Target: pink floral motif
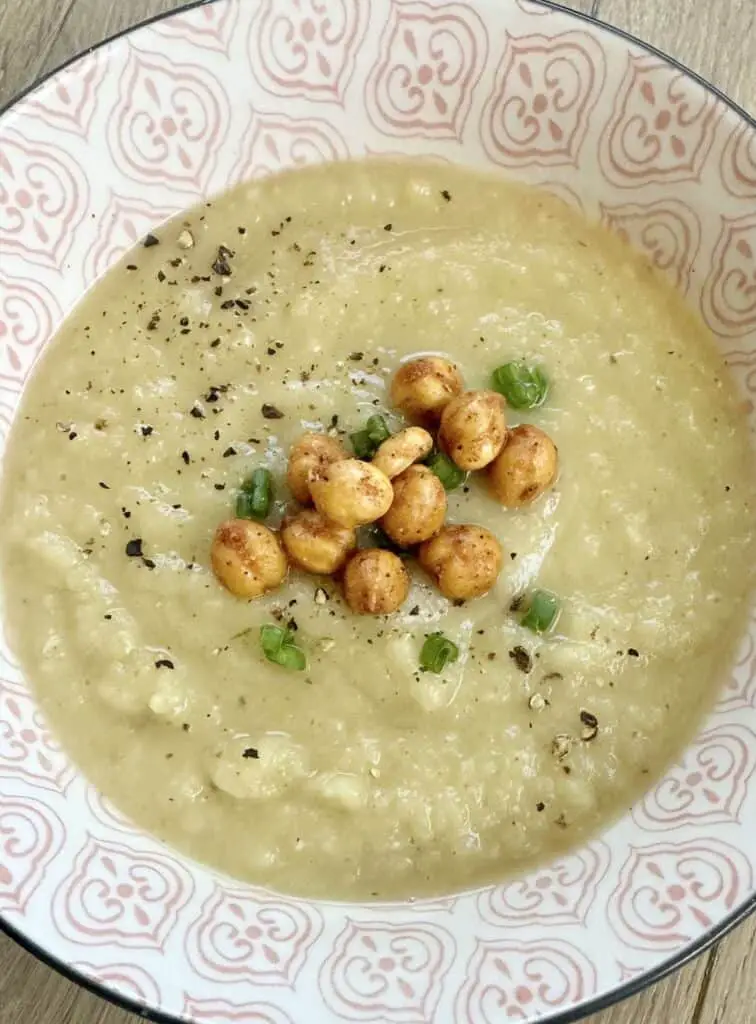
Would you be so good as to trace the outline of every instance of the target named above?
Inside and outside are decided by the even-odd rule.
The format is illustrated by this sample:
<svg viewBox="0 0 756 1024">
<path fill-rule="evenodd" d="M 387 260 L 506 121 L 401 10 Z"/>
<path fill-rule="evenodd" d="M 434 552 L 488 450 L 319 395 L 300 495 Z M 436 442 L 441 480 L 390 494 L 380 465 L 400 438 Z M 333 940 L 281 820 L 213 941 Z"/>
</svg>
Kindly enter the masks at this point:
<svg viewBox="0 0 756 1024">
<path fill-rule="evenodd" d="M 738 850 L 721 841 L 710 839 L 686 843 L 677 842 L 640 849 L 634 848 L 621 870 L 618 885 L 611 897 L 608 908 L 609 922 L 620 940 L 631 947 L 641 949 L 672 950 L 688 944 L 723 918 L 753 889 L 753 872 L 749 860 Z"/>
<path fill-rule="evenodd" d="M 142 184 L 164 183 L 180 195 L 176 201 L 184 205 L 207 194 L 212 187 L 219 154 L 227 141 L 230 119 L 230 98 L 219 80 L 208 68 L 198 65 L 178 64 L 164 53 L 143 51 L 132 46 L 121 79 L 119 101 L 109 121 L 109 140 L 113 156 L 121 173 Z"/>
<path fill-rule="evenodd" d="M 237 1 L 232 3 L 214 3 L 181 12 L 175 17 L 158 21 L 154 27 L 156 35 L 163 36 L 169 43 L 190 44 L 206 50 L 227 54 L 240 22 L 241 6 Z"/>
<path fill-rule="evenodd" d="M 46 125 L 53 125 L 61 129 L 86 138 L 98 108 L 98 95 L 108 70 L 106 61 L 101 51 L 95 51 L 83 70 L 76 67 L 63 70 L 52 87 L 43 91 L 32 93 L 27 100 L 25 112 L 28 116 L 39 118 Z"/>
<path fill-rule="evenodd" d="M 85 175 L 74 159 L 62 148 L 45 143 L 28 141 L 13 131 L 7 130 L 0 135 L 0 250 L 6 255 L 17 254 L 30 263 L 63 270 L 64 263 L 89 204 L 89 187 Z"/>
<path fill-rule="evenodd" d="M 41 713 L 29 695 L 10 692 L 0 685 L 0 770 L 7 776 L 18 776 L 47 789 L 64 792 L 75 776 L 74 768 L 48 730 Z"/>
<path fill-rule="evenodd" d="M 118 993 L 122 996 L 150 1007 L 160 1006 L 163 998 L 160 986 L 155 978 L 140 966 L 132 963 L 110 963 L 105 967 L 100 967 L 88 962 L 75 962 L 71 964 L 72 969 L 110 990 Z"/>
<path fill-rule="evenodd" d="M 723 150 L 720 166 L 723 184 L 732 195 L 740 198 L 753 200 L 756 196 L 756 131 L 746 124 L 738 124 L 731 133 Z"/>
<path fill-rule="evenodd" d="M 86 283 L 91 284 L 103 274 L 154 227 L 182 210 L 185 206 L 185 199 L 178 195 L 173 206 L 166 205 L 156 206 L 138 198 L 111 193 L 106 206 L 99 218 L 100 230 L 83 258 Z"/>
<path fill-rule="evenodd" d="M 389 17 L 380 43 L 380 55 L 369 76 L 365 89 L 365 104 L 372 121 L 381 132 L 388 135 L 444 139 L 461 139 L 472 103 L 473 93 L 487 59 L 488 41 L 484 25 L 472 7 L 456 3 L 429 4 L 420 0 L 391 0 Z"/>
<path fill-rule="evenodd" d="M 285 115 L 263 115 L 252 112 L 249 123 L 240 144 L 240 156 L 230 175 L 231 182 L 238 182 L 273 173 L 284 169 L 346 158 L 349 154 L 347 143 L 330 122 L 309 118 L 305 120 L 291 118 Z"/>
<path fill-rule="evenodd" d="M 648 256 L 652 264 L 669 276 L 675 286 L 684 293 L 688 291 L 692 269 L 700 247 L 701 229 L 699 218 L 689 205 L 673 198 L 662 200 L 646 204 L 635 203 L 612 206 L 601 204 L 601 219 L 603 223 L 635 248 Z"/>
<path fill-rule="evenodd" d="M 26 278 L 15 278 L 0 269 L 0 381 L 8 385 L 18 385 L 24 382 L 44 344 L 50 339 L 63 317 L 63 312 L 54 294 L 44 285 L 37 280 Z"/>
<path fill-rule="evenodd" d="M 756 706 L 756 619 L 752 619 L 749 633 L 743 637 L 732 674 L 726 681 L 717 709 L 732 708 L 746 706 Z M 756 392 L 756 350 L 744 349 L 729 350 L 724 355 L 725 362 L 728 367 L 743 398 L 742 409 L 749 419 L 749 428 L 752 435 L 756 434 L 756 425 L 753 421 L 754 399 Z"/>
<path fill-rule="evenodd" d="M 355 69 L 356 56 L 365 34 L 369 11 L 368 5 L 348 0 L 264 0 L 259 3 L 259 14 L 252 24 L 249 47 L 249 58 L 261 86 L 277 96 L 300 96 L 319 101 L 343 104 L 346 91 Z"/>
<path fill-rule="evenodd" d="M 465 970 L 466 981 L 458 994 L 456 1019 L 484 1024 L 499 1024 L 504 1021 L 533 1021 L 560 1009 L 571 1007 L 593 995 L 596 990 L 596 969 L 581 951 L 570 943 L 558 940 L 528 942 L 498 941 L 479 941 L 475 952 Z"/>
<path fill-rule="evenodd" d="M 186 995 L 183 1012 L 192 1022 L 214 1024 L 286 1024 L 294 1024 L 293 1020 L 278 1007 L 264 1002 L 246 1002 L 241 1005 L 218 999 L 201 999 Z"/>
<path fill-rule="evenodd" d="M 724 338 L 745 337 L 756 329 L 756 214 L 732 219 L 722 217 L 720 234 L 712 258 L 708 275 L 704 284 L 701 299 L 702 312 L 706 322 L 715 335 Z"/>
<path fill-rule="evenodd" d="M 191 876 L 176 858 L 161 852 L 148 853 L 88 836 L 74 863 L 71 874 L 60 883 L 53 898 L 53 916 L 60 934 L 71 941 L 84 945 L 163 950 L 168 936 L 177 923 L 179 913 L 191 898 L 193 887 Z"/>
<path fill-rule="evenodd" d="M 314 905 L 291 901 L 253 889 L 238 889 L 216 886 L 213 894 L 206 902 L 186 937 L 186 953 L 198 974 L 213 981 L 222 982 L 246 981 L 258 985 L 292 985 L 302 968 L 308 953 L 323 928 L 322 916 Z"/>
<path fill-rule="evenodd" d="M 443 975 L 454 960 L 456 946 L 451 934 L 437 925 L 423 922 L 409 925 L 387 923 L 362 924 L 353 920 L 346 925 L 320 971 L 320 990 L 327 1005 L 338 1015 L 352 1021 L 418 1022 L 432 1020 L 441 995 Z"/>
<path fill-rule="evenodd" d="M 28 903 L 43 882 L 49 865 L 61 849 L 64 837 L 64 827 L 57 814 L 36 799 L 3 795 L 0 805 L 0 913 L 24 913 Z"/>
<path fill-rule="evenodd" d="M 608 180 L 618 187 L 634 188 L 653 182 L 698 181 L 712 142 L 721 111 L 715 99 L 704 90 L 692 84 L 683 73 L 672 68 L 658 57 L 629 55 L 624 79 L 615 101 L 614 112 L 601 137 L 601 154 L 602 168 Z"/>
<path fill-rule="evenodd" d="M 570 32 L 550 37 L 539 35 L 516 37 L 508 35 L 505 50 L 496 73 L 494 89 L 484 107 L 481 123 L 481 138 L 487 154 L 494 163 L 509 167 L 536 166 L 576 166 L 590 125 L 591 115 L 603 85 L 605 74 L 605 62 L 602 50 L 589 33 Z"/>
<path fill-rule="evenodd" d="M 738 821 L 756 765 L 756 735 L 743 725 L 730 724 L 716 727 L 701 734 L 686 752 L 681 762 L 668 772 L 664 779 L 635 808 L 633 814 L 639 825 L 650 830 L 667 830 L 679 824 L 703 823 L 718 824 Z"/>
<path fill-rule="evenodd" d="M 478 907 L 482 918 L 499 927 L 504 923 L 509 927 L 530 927 L 539 924 L 552 927 L 558 924 L 583 923 L 596 898 L 599 886 L 609 867 L 609 850 L 602 842 L 595 842 L 520 879 L 482 892 L 478 900 Z"/>
</svg>

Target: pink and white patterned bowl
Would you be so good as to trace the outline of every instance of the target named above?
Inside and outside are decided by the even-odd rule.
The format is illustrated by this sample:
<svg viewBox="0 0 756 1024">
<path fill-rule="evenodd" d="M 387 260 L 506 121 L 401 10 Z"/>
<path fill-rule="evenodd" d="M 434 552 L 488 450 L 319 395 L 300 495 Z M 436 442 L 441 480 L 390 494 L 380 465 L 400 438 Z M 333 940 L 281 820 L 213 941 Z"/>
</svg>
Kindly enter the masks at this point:
<svg viewBox="0 0 756 1024">
<path fill-rule="evenodd" d="M 583 18 L 529 0 L 217 0 L 155 22 L 80 58 L 16 102 L 0 119 L 0 437 L 4 440 L 32 365 L 67 313 L 97 277 L 150 228 L 190 204 L 245 178 L 300 164 L 372 153 L 418 154 L 483 166 L 541 185 L 625 235 L 671 276 L 717 337 L 756 424 L 756 125 L 710 88 L 657 53 Z M 518 881 L 436 901 L 362 906 L 297 900 L 233 882 L 186 860 L 129 824 L 86 782 L 55 743 L 6 647 L 0 647 L 0 916 L 9 932 L 79 980 L 156 1020 L 257 1024 L 347 1021 L 404 1024 L 574 1020 L 685 961 L 749 911 L 756 900 L 756 614 L 718 705 L 681 762 L 610 832 L 571 855 Z"/>
</svg>

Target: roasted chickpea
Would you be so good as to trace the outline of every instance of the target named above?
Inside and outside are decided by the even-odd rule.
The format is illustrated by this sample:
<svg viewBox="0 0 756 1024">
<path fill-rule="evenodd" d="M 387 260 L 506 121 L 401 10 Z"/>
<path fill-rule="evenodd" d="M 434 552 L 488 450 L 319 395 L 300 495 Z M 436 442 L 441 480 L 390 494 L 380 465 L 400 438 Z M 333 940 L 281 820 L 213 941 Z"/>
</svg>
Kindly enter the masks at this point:
<svg viewBox="0 0 756 1024">
<path fill-rule="evenodd" d="M 483 390 L 465 392 L 447 405 L 442 414 L 438 437 L 439 445 L 460 469 L 467 471 L 482 469 L 494 460 L 504 445 L 507 435 L 505 411 L 505 400 L 496 392 Z"/>
<path fill-rule="evenodd" d="M 418 556 L 421 565 L 436 582 L 443 595 L 452 600 L 463 600 L 481 596 L 491 589 L 501 569 L 502 553 L 499 542 L 491 532 L 476 525 L 456 525 L 446 527 L 435 537 L 423 544 L 419 549 Z"/>
<path fill-rule="evenodd" d="M 291 563 L 297 567 L 311 573 L 328 575 L 336 572 L 342 568 L 349 554 L 356 546 L 356 535 L 354 530 L 340 526 L 326 519 L 316 509 L 305 509 L 292 516 L 285 519 L 281 529 L 281 540 Z"/>
<path fill-rule="evenodd" d="M 310 490 L 317 510 L 326 518 L 343 527 L 352 528 L 374 522 L 387 512 L 393 499 L 392 484 L 382 471 L 371 464 L 354 458 L 330 463 L 312 475 L 310 481 Z"/>
<path fill-rule="evenodd" d="M 422 423 L 432 424 L 437 422 L 444 408 L 453 398 L 461 393 L 464 385 L 460 372 L 454 364 L 445 358 L 434 356 L 427 356 L 412 361 L 401 366 L 394 376 L 391 387 L 391 400 L 409 419 Z"/>
<path fill-rule="evenodd" d="M 512 430 L 502 451 L 488 468 L 489 486 L 495 497 L 506 507 L 517 508 L 531 503 L 552 485 L 556 477 L 558 465 L 557 449 L 550 437 L 537 427 L 523 423 Z"/>
<path fill-rule="evenodd" d="M 288 572 L 286 558 L 276 535 L 264 525 L 249 520 L 233 519 L 222 523 L 216 531 L 211 550 L 211 564 L 217 579 L 235 596 L 249 599 L 256 598 L 280 585 Z"/>
<path fill-rule="evenodd" d="M 348 454 L 338 440 L 324 434 L 306 433 L 291 447 L 287 475 L 287 481 L 294 498 L 302 504 L 310 504 L 312 500 L 309 483 L 311 473 L 322 469 L 334 462 L 348 458 Z"/>
<path fill-rule="evenodd" d="M 380 523 L 384 531 L 398 546 L 407 547 L 426 541 L 437 533 L 443 526 L 447 507 L 446 492 L 439 478 L 427 466 L 413 465 L 393 480 L 394 499 L 390 508 Z"/>
<path fill-rule="evenodd" d="M 432 451 L 433 439 L 430 433 L 420 427 L 408 427 L 389 438 L 381 444 L 372 461 L 373 465 L 380 469 L 389 479 L 393 479 L 415 463 L 421 460 Z"/>
<path fill-rule="evenodd" d="M 407 598 L 410 584 L 409 576 L 400 558 L 392 552 L 381 549 L 363 549 L 353 556 L 347 564 L 343 579 L 345 599 L 351 610 L 358 614 L 388 615 L 396 611 Z"/>
</svg>

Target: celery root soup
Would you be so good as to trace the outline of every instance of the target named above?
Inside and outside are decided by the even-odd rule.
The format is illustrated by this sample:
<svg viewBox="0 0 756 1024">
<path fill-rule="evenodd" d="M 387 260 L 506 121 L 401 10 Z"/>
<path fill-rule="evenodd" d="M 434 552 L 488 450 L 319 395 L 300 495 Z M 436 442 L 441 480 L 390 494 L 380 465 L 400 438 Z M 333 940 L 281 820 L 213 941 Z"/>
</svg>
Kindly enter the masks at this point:
<svg viewBox="0 0 756 1024">
<path fill-rule="evenodd" d="M 136 823 L 198 859 L 241 879 L 294 893 L 327 898 L 390 899 L 454 891 L 511 875 L 583 841 L 624 812 L 682 750 L 713 701 L 742 626 L 754 551 L 752 468 L 745 422 L 713 341 L 677 295 L 641 256 L 549 195 L 460 167 L 378 160 L 302 169 L 243 185 L 155 230 L 92 289 L 49 347 L 27 387 L 5 459 L 1 553 L 8 637 L 57 737 L 92 782 Z"/>
</svg>

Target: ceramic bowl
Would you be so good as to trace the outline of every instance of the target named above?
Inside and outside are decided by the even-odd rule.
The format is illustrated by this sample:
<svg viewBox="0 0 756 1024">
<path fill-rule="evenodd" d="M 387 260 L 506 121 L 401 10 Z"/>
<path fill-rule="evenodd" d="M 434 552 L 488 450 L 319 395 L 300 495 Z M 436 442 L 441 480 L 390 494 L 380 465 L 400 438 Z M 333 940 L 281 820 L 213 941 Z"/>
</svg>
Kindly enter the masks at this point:
<svg viewBox="0 0 756 1024">
<path fill-rule="evenodd" d="M 379 153 L 412 154 L 482 166 L 543 186 L 626 237 L 668 273 L 715 334 L 756 428 L 756 125 L 713 89 L 650 48 L 561 9 L 517 0 L 218 0 L 155 21 L 86 54 L 19 99 L 0 118 L 0 432 L 3 442 L 33 364 L 84 290 L 147 231 L 178 211 L 237 182 L 294 165 Z M 746 914 L 754 904 L 756 860 L 756 620 L 752 622 L 716 707 L 679 763 L 613 829 L 576 852 L 516 881 L 432 901 L 365 905 L 304 901 L 234 882 L 187 860 L 129 824 L 79 773 L 52 737 L 6 647 L 0 649 L 0 916 L 9 933 L 86 985 L 154 1020 L 257 1024 L 348 1021 L 387 1024 L 576 1020 L 682 964 Z"/>
</svg>

